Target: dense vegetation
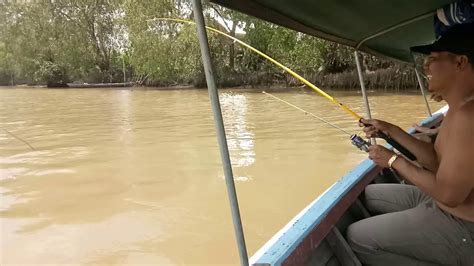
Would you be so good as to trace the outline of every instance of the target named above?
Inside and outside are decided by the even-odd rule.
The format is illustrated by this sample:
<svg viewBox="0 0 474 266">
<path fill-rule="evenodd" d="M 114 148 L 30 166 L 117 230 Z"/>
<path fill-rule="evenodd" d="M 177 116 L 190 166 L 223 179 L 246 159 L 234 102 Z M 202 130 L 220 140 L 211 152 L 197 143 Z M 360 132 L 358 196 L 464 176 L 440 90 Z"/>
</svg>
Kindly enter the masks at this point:
<svg viewBox="0 0 474 266">
<path fill-rule="evenodd" d="M 181 0 L 73 0 L 56 1 L 1 1 L 0 6 L 0 84 L 47 84 L 51 86 L 61 86 L 68 82 L 113 82 L 132 81 L 138 84 L 158 86 L 183 85 L 204 85 L 204 78 L 200 58 L 198 43 L 194 27 L 177 23 L 160 21 L 159 17 L 175 17 L 192 19 L 191 1 Z M 349 74 L 355 69 L 351 49 L 267 23 L 209 3 L 205 8 L 208 24 L 242 40 L 277 59 L 284 64 L 319 84 L 324 83 L 332 87 L 349 87 L 358 80 L 354 75 Z M 220 83 L 226 86 L 279 84 L 298 85 L 295 80 L 254 53 L 221 36 L 209 34 L 213 60 Z M 412 86 L 413 74 L 402 66 L 366 55 L 364 63 L 367 72 L 378 70 L 371 87 L 381 86 L 386 88 Z M 333 73 L 346 73 L 337 76 Z"/>
</svg>

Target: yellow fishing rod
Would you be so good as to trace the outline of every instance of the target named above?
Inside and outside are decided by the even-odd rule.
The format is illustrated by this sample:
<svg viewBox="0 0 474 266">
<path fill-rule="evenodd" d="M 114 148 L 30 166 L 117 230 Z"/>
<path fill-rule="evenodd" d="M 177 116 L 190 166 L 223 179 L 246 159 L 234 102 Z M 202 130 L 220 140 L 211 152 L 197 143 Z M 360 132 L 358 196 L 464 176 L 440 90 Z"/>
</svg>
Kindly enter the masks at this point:
<svg viewBox="0 0 474 266">
<path fill-rule="evenodd" d="M 361 122 L 362 117 L 342 103 L 313 84 L 289 68 L 285 66 L 269 56 L 248 44 L 238 39 L 212 27 L 206 26 L 206 29 L 210 31 L 224 36 L 231 39 L 236 42 L 260 55 L 284 70 L 289 73 L 303 83 L 345 111 L 353 117 L 359 122 Z M 378 137 L 385 139 L 392 146 L 403 154 L 408 158 L 412 160 L 416 160 L 416 156 L 414 155 L 403 146 L 393 139 L 381 131 L 378 132 Z M 181 19 L 175 18 L 157 18 L 154 20 L 169 21 L 195 25 L 195 22 L 188 20 Z M 366 126 L 370 126 L 370 124 L 364 124 Z"/>
<path fill-rule="evenodd" d="M 206 26 L 209 31 L 222 35 L 231 39 L 236 42 L 260 55 L 284 70 L 303 83 L 330 101 L 334 104 L 338 106 L 352 116 L 358 121 L 364 117 L 359 115 L 345 105 L 340 102 L 332 96 L 328 94 L 295 72 L 289 68 L 280 63 L 266 54 L 262 52 L 248 44 L 238 39 L 212 27 Z M 156 18 L 156 20 L 171 21 L 189 24 L 195 24 L 195 22 L 187 20 L 174 18 Z"/>
</svg>

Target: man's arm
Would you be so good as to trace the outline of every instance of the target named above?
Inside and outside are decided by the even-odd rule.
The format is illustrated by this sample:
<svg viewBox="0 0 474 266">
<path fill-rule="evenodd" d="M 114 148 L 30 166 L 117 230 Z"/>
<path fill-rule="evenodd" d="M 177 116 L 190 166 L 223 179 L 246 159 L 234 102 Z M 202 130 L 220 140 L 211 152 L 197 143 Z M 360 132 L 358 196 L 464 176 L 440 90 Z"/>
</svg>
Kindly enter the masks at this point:
<svg viewBox="0 0 474 266">
<path fill-rule="evenodd" d="M 436 155 L 433 144 L 422 141 L 417 139 L 409 134 L 399 127 L 381 120 L 370 119 L 368 120 L 363 120 L 372 126 L 364 127 L 364 131 L 367 137 L 375 137 L 378 129 L 383 132 L 389 136 L 403 146 L 417 157 L 417 161 L 424 167 L 434 172 L 438 167 L 438 163 Z"/>
<path fill-rule="evenodd" d="M 409 134 L 400 128 L 398 127 L 392 131 L 390 136 L 399 143 L 411 152 L 417 157 L 417 160 L 421 165 L 429 170 L 434 171 L 438 168 L 438 163 L 433 143 L 429 143 L 424 141 L 422 141 Z"/>
<path fill-rule="evenodd" d="M 397 159 L 391 166 L 424 192 L 432 197 L 439 202 L 449 207 L 455 207 L 463 203 L 474 188 L 474 125 L 472 118 L 474 112 L 467 110 L 459 110 L 455 117 L 452 117 L 450 128 L 449 143 L 444 147 L 443 152 L 438 170 L 435 174 L 429 171 L 415 167 L 403 158 Z"/>
</svg>

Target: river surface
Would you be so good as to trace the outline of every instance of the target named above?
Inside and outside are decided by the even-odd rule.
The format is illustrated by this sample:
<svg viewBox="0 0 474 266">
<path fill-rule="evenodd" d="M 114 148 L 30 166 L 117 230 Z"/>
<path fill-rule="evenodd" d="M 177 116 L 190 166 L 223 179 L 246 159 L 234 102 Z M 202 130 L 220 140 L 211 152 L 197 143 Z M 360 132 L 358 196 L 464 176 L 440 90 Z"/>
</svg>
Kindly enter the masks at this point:
<svg viewBox="0 0 474 266">
<path fill-rule="evenodd" d="M 119 265 L 238 265 L 239 259 L 212 115 L 207 90 L 194 90 L 20 89 L 2 88 L 0 92 L 0 265 L 74 264 Z M 296 214 L 366 156 L 350 144 L 348 136 L 256 90 L 236 90 L 221 90 L 220 97 L 247 245 L 250 256 Z M 405 128 L 425 117 L 427 112 L 422 97 L 418 94 L 370 93 L 373 116 L 391 121 Z M 351 132 L 360 130 L 351 118 L 315 92 L 295 90 L 273 93 L 279 97 L 326 119 Z M 364 113 L 363 101 L 359 93 L 332 92 L 334 96 L 360 114 Z M 434 110 L 442 105 L 431 102 Z M 33 150 L 17 138 L 24 140 L 32 146 Z"/>
</svg>

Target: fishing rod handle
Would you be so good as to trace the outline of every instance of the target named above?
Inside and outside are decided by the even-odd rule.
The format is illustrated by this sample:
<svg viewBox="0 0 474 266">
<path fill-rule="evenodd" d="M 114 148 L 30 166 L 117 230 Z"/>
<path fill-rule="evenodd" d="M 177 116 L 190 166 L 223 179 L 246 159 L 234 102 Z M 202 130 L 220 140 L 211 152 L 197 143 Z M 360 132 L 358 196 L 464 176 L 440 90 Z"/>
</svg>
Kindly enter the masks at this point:
<svg viewBox="0 0 474 266">
<path fill-rule="evenodd" d="M 378 136 L 383 139 L 393 147 L 409 159 L 413 161 L 417 160 L 416 156 L 403 146 L 400 144 L 395 140 L 379 130 L 377 133 Z"/>
<path fill-rule="evenodd" d="M 377 130 L 377 136 L 383 139 L 388 143 L 394 148 L 409 159 L 413 161 L 417 160 L 416 156 L 403 146 L 395 140 L 380 130 Z M 359 122 L 363 124 L 365 126 L 371 126 L 371 124 L 363 123 L 361 119 Z"/>
</svg>

